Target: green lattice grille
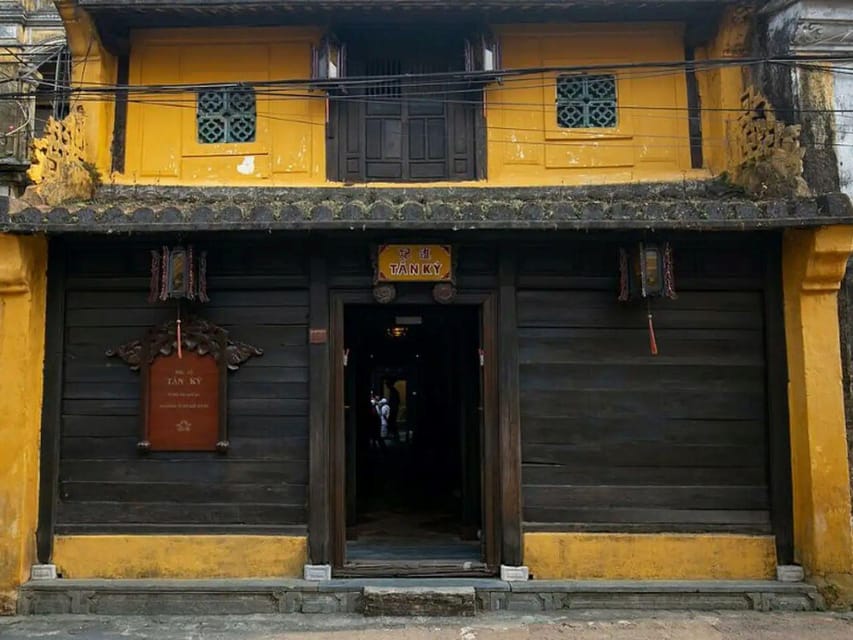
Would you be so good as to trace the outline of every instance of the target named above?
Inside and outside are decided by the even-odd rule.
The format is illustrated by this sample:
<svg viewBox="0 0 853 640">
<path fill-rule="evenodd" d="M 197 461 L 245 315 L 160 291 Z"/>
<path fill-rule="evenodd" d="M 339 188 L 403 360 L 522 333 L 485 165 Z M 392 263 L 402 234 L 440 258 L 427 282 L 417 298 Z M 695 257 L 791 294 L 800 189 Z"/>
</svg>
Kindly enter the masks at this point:
<svg viewBox="0 0 853 640">
<path fill-rule="evenodd" d="M 240 89 L 242 90 L 211 90 L 198 92 L 197 119 L 198 141 L 202 143 L 237 143 L 254 141 L 256 128 L 256 105 L 255 94 L 253 90 Z"/>
<path fill-rule="evenodd" d="M 557 123 L 562 128 L 602 128 L 615 127 L 617 123 L 617 105 L 615 76 L 610 75 L 569 75 L 557 77 Z"/>
</svg>

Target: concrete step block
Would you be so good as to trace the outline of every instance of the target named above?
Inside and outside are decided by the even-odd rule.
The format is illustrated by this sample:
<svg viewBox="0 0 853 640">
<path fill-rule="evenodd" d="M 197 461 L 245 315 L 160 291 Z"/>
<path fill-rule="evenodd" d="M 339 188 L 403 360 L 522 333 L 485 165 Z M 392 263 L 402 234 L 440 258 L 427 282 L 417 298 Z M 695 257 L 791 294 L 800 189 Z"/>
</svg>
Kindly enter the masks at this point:
<svg viewBox="0 0 853 640">
<path fill-rule="evenodd" d="M 363 613 L 367 616 L 474 616 L 477 611 L 476 590 L 472 587 L 365 587 L 363 593 Z"/>
</svg>

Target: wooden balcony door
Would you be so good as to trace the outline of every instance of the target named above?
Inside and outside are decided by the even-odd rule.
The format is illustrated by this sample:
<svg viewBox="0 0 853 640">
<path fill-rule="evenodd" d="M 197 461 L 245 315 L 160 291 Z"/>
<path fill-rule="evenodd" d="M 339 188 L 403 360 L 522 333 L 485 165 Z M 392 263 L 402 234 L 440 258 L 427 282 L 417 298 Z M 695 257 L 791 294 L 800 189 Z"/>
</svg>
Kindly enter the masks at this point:
<svg viewBox="0 0 853 640">
<path fill-rule="evenodd" d="M 458 181 L 475 179 L 475 115 L 481 100 L 481 92 L 467 90 L 466 86 L 454 81 L 441 84 L 434 79 L 423 79 L 423 74 L 453 70 L 453 65 L 438 46 L 436 51 L 407 56 L 384 53 L 362 59 L 350 59 L 348 74 L 352 77 L 378 78 L 332 98 L 329 134 L 330 178 L 347 182 L 423 182 L 449 180 Z"/>
</svg>

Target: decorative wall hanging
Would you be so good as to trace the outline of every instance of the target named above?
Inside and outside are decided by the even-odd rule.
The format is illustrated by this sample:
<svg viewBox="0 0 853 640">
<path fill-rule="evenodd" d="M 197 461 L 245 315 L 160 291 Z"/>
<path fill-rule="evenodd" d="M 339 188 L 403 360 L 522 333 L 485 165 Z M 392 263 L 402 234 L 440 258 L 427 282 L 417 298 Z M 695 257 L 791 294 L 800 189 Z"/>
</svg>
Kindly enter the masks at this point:
<svg viewBox="0 0 853 640">
<path fill-rule="evenodd" d="M 373 296 L 376 301 L 381 304 L 391 304 L 396 298 L 397 293 L 396 288 L 393 284 L 383 283 L 374 285 L 373 290 Z"/>
<path fill-rule="evenodd" d="M 448 282 L 437 283 L 433 288 L 433 297 L 435 301 L 441 304 L 449 304 L 456 298 L 457 291 L 453 284 Z"/>
<path fill-rule="evenodd" d="M 177 357 L 182 359 L 182 335 L 181 300 L 196 301 L 202 303 L 210 302 L 207 292 L 207 257 L 204 251 L 196 255 L 193 245 L 170 247 L 164 246 L 159 250 L 151 250 L 151 275 L 149 296 L 148 301 L 152 303 L 176 300 L 177 312 L 176 326 L 177 330 Z"/>
<path fill-rule="evenodd" d="M 447 304 L 456 298 L 455 277 L 457 255 L 450 245 L 438 244 L 385 244 L 372 248 L 372 260 L 374 271 L 374 297 L 380 304 L 389 304 L 396 299 L 397 291 L 394 283 L 436 283 L 433 288 L 433 297 L 438 303 Z"/>
<path fill-rule="evenodd" d="M 264 354 L 259 348 L 229 339 L 226 329 L 201 319 L 190 317 L 181 333 L 179 321 L 167 322 L 149 331 L 145 338 L 127 343 L 106 352 L 107 357 L 119 357 L 133 370 L 141 372 L 141 436 L 137 446 L 139 452 L 158 451 L 215 451 L 225 454 L 229 448 L 227 429 L 227 371 L 234 371 L 251 358 Z"/>
<path fill-rule="evenodd" d="M 375 261 L 375 282 L 454 282 L 454 276 L 453 252 L 449 245 L 427 244 L 386 244 L 378 247 L 377 257 Z"/>
<path fill-rule="evenodd" d="M 619 260 L 620 282 L 619 301 L 626 302 L 633 300 L 645 299 L 646 304 L 651 355 L 659 355 L 654 326 L 651 299 L 655 297 L 677 298 L 674 287 L 674 273 L 672 249 L 670 243 L 657 244 L 640 242 L 630 247 L 619 249 Z"/>
</svg>

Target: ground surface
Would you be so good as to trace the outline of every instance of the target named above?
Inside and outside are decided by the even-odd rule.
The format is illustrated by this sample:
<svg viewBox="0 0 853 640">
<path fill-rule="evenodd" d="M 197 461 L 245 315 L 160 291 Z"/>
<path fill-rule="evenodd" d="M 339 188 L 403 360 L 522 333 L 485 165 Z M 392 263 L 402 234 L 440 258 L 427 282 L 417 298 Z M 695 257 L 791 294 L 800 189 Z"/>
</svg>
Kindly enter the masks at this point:
<svg viewBox="0 0 853 640">
<path fill-rule="evenodd" d="M 48 616 L 25 618 L 0 618 L 0 639 L 9 640 L 48 638 L 52 640 L 276 640 L 426 640 L 657 640 L 678 639 L 701 640 L 735 639 L 742 640 L 786 639 L 807 640 L 853 640 L 853 614 L 803 613 L 796 614 L 738 613 L 726 612 L 716 613 L 585 611 L 570 615 L 548 616 L 525 616 L 506 614 L 490 614 L 471 619 L 366 619 L 360 616 L 309 616 L 131 617 Z"/>
</svg>

